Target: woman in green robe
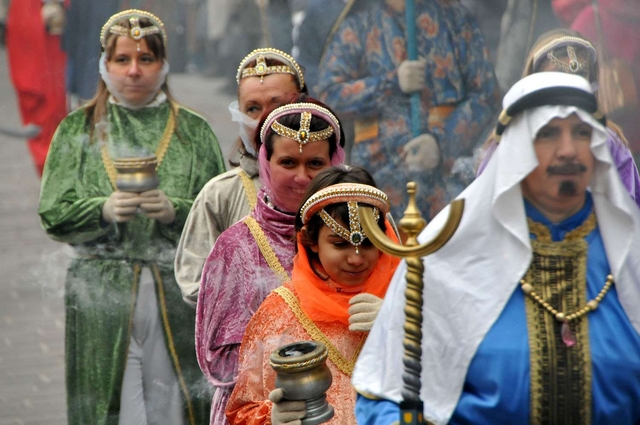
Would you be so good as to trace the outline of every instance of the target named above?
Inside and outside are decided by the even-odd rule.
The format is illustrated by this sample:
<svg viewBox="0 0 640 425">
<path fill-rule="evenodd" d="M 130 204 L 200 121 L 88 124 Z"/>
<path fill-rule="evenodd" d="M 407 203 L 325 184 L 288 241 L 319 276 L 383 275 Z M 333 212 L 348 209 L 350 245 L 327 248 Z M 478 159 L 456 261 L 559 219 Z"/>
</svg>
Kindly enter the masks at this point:
<svg viewBox="0 0 640 425">
<path fill-rule="evenodd" d="M 65 118 L 55 134 L 44 170 L 39 212 L 43 226 L 50 238 L 73 245 L 76 253 L 68 271 L 65 296 L 66 312 L 66 371 L 68 422 L 75 425 L 208 424 L 210 395 L 208 386 L 198 367 L 194 347 L 194 310 L 184 303 L 174 277 L 173 264 L 176 245 L 194 198 L 209 179 L 224 171 L 223 158 L 215 135 L 204 119 L 173 101 L 167 86 L 166 35 L 162 22 L 155 16 L 144 11 L 130 10 L 113 16 L 104 26 L 101 35 L 100 83 L 95 98 Z M 136 192 L 119 190 L 116 186 L 117 175 L 113 157 L 142 157 L 156 154 L 159 187 Z"/>
</svg>

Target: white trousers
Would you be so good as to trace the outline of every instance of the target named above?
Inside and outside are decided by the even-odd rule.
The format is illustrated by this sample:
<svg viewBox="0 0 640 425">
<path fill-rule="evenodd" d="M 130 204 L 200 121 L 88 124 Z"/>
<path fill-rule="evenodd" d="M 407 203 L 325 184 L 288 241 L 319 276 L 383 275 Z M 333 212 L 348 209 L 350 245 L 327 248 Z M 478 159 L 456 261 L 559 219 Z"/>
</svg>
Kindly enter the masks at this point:
<svg viewBox="0 0 640 425">
<path fill-rule="evenodd" d="M 185 420 L 181 392 L 165 342 L 152 274 L 148 268 L 143 268 L 141 273 L 137 301 L 134 314 L 131 336 L 122 388 L 119 425 L 185 425 Z"/>
</svg>

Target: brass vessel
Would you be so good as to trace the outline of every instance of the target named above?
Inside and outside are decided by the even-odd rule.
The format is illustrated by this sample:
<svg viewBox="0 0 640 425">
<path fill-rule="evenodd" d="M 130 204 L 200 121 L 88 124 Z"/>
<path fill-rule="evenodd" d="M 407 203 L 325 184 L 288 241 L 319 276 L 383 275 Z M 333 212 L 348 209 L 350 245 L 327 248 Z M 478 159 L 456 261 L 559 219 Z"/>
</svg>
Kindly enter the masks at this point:
<svg viewBox="0 0 640 425">
<path fill-rule="evenodd" d="M 116 185 L 117 189 L 122 191 L 139 193 L 157 188 L 159 184 L 159 180 L 156 172 L 157 162 L 156 156 L 143 157 L 119 158 L 112 160 L 117 173 L 116 180 Z"/>
<path fill-rule="evenodd" d="M 332 381 L 332 375 L 326 363 L 328 352 L 324 343 L 313 341 L 301 341 L 280 347 L 270 355 L 270 364 L 277 374 L 276 379 L 276 387 L 284 389 L 284 399 L 295 401 L 301 400 L 306 402 L 306 415 L 301 421 L 302 425 L 315 425 L 323 423 L 331 419 L 334 415 L 334 408 L 326 402 L 326 391 L 330 388 Z"/>
</svg>

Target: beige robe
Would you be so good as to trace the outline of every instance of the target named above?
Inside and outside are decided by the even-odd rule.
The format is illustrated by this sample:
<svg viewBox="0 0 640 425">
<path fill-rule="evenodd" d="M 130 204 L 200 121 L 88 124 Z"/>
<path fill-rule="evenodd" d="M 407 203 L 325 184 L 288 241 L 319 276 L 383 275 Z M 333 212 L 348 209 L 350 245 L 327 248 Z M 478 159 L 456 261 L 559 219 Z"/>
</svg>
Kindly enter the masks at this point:
<svg viewBox="0 0 640 425">
<path fill-rule="evenodd" d="M 203 267 L 208 256 L 216 240 L 222 232 L 251 212 L 250 202 L 241 175 L 242 170 L 250 178 L 256 191 L 251 196 L 251 202 L 255 205 L 255 197 L 261 185 L 259 181 L 257 160 L 249 156 L 243 156 L 240 160 L 240 166 L 217 176 L 209 181 L 200 192 L 194 202 L 189 214 L 177 248 L 175 263 L 175 276 L 182 293 L 183 299 L 190 305 L 195 306 L 197 301 Z"/>
</svg>

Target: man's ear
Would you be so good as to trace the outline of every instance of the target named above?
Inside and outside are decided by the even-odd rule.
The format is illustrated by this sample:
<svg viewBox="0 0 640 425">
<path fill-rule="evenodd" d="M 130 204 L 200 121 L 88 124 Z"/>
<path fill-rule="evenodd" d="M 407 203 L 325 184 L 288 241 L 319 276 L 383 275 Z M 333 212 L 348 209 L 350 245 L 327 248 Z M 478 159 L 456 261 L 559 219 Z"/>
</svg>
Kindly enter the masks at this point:
<svg viewBox="0 0 640 425">
<path fill-rule="evenodd" d="M 302 238 L 302 244 L 307 247 L 313 252 L 317 254 L 318 252 L 318 247 L 317 243 L 313 243 L 313 242 L 309 236 L 308 231 L 306 225 L 305 225 L 300 230 Z"/>
</svg>

